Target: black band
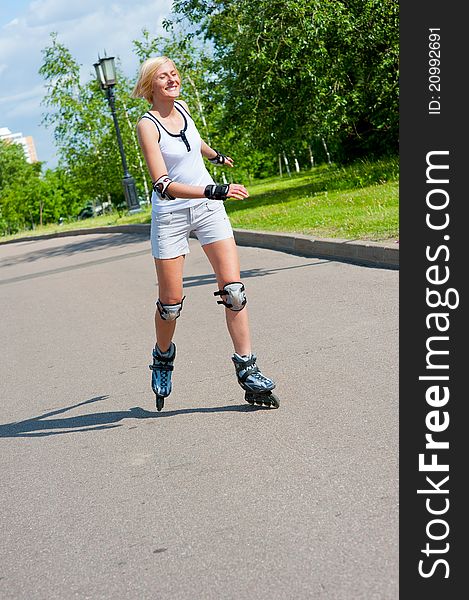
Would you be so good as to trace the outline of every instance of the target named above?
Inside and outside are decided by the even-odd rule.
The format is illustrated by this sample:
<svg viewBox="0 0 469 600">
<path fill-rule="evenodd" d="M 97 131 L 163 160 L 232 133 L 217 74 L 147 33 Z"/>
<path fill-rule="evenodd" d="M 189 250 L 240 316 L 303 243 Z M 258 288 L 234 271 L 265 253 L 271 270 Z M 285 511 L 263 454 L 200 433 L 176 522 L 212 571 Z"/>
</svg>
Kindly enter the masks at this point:
<svg viewBox="0 0 469 600">
<path fill-rule="evenodd" d="M 214 151 L 217 153 L 216 156 L 210 159 L 208 159 L 210 163 L 217 165 L 221 165 L 225 164 L 226 158 L 226 156 L 220 153 L 216 150 Z"/>
<path fill-rule="evenodd" d="M 205 187 L 204 194 L 206 198 L 210 199 L 221 200 L 223 201 L 227 199 L 229 191 L 229 184 L 221 184 L 223 185 L 215 184 L 210 184 Z"/>
</svg>

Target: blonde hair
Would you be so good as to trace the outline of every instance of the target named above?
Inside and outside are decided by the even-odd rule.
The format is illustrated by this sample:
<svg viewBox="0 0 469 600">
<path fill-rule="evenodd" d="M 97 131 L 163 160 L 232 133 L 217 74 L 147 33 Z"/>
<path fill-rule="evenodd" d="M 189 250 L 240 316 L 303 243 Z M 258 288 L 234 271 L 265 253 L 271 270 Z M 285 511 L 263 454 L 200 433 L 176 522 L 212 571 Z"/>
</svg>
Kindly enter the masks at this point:
<svg viewBox="0 0 469 600">
<path fill-rule="evenodd" d="M 148 59 L 142 63 L 137 81 L 131 95 L 134 98 L 143 98 L 151 104 L 152 102 L 152 87 L 154 75 L 163 64 L 168 61 L 172 63 L 180 79 L 180 75 L 173 61 L 169 58 L 165 56 L 161 56 Z"/>
</svg>

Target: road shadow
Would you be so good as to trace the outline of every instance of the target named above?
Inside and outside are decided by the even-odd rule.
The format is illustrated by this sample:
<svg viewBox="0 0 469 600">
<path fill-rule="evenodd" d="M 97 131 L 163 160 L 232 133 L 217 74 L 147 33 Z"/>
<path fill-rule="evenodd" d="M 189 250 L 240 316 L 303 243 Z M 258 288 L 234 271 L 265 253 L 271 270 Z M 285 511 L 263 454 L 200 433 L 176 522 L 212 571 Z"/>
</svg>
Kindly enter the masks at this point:
<svg viewBox="0 0 469 600">
<path fill-rule="evenodd" d="M 286 267 L 270 268 L 256 268 L 241 271 L 241 279 L 245 279 L 255 277 L 264 277 L 286 270 L 317 266 L 330 263 L 330 260 L 325 260 L 315 259 L 314 262 L 310 262 Z M 194 287 L 211 284 L 216 284 L 216 278 L 213 272 L 196 276 L 187 276 L 183 277 L 183 282 L 184 288 Z"/>
<path fill-rule="evenodd" d="M 149 241 L 149 235 L 140 233 L 110 233 L 106 234 L 96 234 L 97 237 L 90 235 L 81 235 L 79 241 L 74 241 L 71 243 L 64 243 L 68 238 L 51 238 L 52 243 L 59 239 L 61 240 L 61 245 L 48 247 L 30 252 L 11 256 L 0 261 L 0 267 L 8 267 L 26 263 L 32 263 L 40 259 L 59 257 L 70 257 L 78 254 L 81 255 L 87 252 L 111 248 L 127 247 L 135 244 L 139 244 L 143 241 Z M 31 240 L 31 243 L 44 240 Z"/>
<path fill-rule="evenodd" d="M 18 282 L 45 277 L 56 274 L 95 266 L 127 259 L 143 255 L 147 255 L 149 251 L 146 249 L 133 252 L 127 252 L 121 255 L 108 257 L 60 267 L 43 271 L 38 271 L 27 274 L 4 279 L 0 279 L 0 286 Z M 329 260 L 317 260 L 313 263 L 310 263 L 288 267 L 284 267 L 273 269 L 254 269 L 242 271 L 240 276 L 243 278 L 266 276 L 284 270 L 293 269 L 322 264 L 330 262 Z M 191 287 L 216 283 L 216 279 L 213 273 L 210 273 L 198 276 L 188 276 L 183 278 L 184 287 Z"/>
<path fill-rule="evenodd" d="M 0 285 L 6 285 L 14 283 L 39 278 L 75 270 L 82 269 L 128 259 L 133 258 L 137 256 L 148 255 L 148 249 L 131 252 L 126 252 L 120 255 L 97 259 L 75 264 L 71 264 L 56 268 L 43 271 L 37 271 L 27 274 L 4 279 L 0 279 Z"/>
<path fill-rule="evenodd" d="M 106 399 L 110 396 L 97 396 L 77 404 L 59 409 L 21 421 L 4 424 L 0 424 L 0 438 L 45 437 L 64 434 L 116 428 L 121 426 L 121 422 L 127 419 L 153 419 L 195 413 L 242 412 L 254 412 L 260 410 L 271 410 L 267 407 L 259 406 L 252 406 L 248 404 L 223 406 L 219 407 L 199 407 L 158 412 L 154 411 L 149 411 L 140 407 L 133 407 L 127 410 L 98 412 L 63 418 L 51 418 L 77 408 Z"/>
</svg>

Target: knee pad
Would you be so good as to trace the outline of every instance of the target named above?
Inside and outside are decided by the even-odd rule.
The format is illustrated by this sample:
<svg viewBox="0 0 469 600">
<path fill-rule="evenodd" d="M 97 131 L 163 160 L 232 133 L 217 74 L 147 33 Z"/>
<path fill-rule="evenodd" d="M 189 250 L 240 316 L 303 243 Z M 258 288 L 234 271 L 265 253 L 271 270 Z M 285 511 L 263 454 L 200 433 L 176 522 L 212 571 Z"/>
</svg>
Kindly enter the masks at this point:
<svg viewBox="0 0 469 600">
<path fill-rule="evenodd" d="M 213 293 L 217 296 L 225 297 L 225 299 L 217 301 L 218 304 L 222 304 L 226 307 L 233 311 L 241 311 L 245 306 L 247 302 L 244 285 L 240 282 L 232 282 L 224 286 L 222 290 Z"/>
<path fill-rule="evenodd" d="M 179 317 L 183 307 L 183 302 L 186 296 L 184 296 L 180 303 L 174 304 L 164 304 L 158 299 L 156 303 L 157 308 L 162 319 L 168 321 L 174 321 Z"/>
</svg>

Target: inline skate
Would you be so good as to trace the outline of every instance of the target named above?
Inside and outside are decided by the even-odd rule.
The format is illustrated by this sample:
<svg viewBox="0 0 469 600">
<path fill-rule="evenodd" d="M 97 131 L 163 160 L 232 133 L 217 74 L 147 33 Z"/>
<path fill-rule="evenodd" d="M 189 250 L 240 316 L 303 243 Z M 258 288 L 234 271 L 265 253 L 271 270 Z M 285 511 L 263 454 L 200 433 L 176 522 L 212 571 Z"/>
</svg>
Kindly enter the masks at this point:
<svg viewBox="0 0 469 600">
<path fill-rule="evenodd" d="M 278 408 L 280 403 L 278 397 L 271 392 L 275 387 L 275 383 L 270 379 L 264 376 L 256 364 L 257 357 L 254 354 L 241 356 L 235 352 L 232 357 L 236 372 L 239 384 L 245 392 L 245 400 L 250 404 L 264 405 L 273 408 Z"/>
<path fill-rule="evenodd" d="M 153 358 L 153 363 L 149 367 L 152 373 L 151 385 L 156 398 L 156 405 L 157 411 L 161 411 L 164 405 L 164 399 L 171 394 L 172 386 L 172 374 L 174 361 L 176 353 L 176 345 L 172 342 L 167 352 L 161 352 L 157 345 L 155 347 L 152 354 Z"/>
</svg>

